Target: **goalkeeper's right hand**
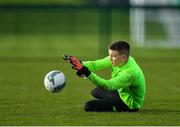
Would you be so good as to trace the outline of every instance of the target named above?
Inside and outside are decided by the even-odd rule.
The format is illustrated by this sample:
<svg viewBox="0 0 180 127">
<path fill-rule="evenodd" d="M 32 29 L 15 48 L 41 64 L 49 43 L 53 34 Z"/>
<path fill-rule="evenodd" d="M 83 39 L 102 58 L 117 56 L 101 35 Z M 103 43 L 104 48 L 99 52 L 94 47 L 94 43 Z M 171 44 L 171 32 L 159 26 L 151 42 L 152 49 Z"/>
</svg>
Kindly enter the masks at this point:
<svg viewBox="0 0 180 127">
<path fill-rule="evenodd" d="M 83 66 L 81 62 L 81 61 L 78 60 L 75 56 L 63 55 L 63 59 L 67 61 L 71 64 L 73 69 L 80 70 Z"/>
<path fill-rule="evenodd" d="M 73 69 L 77 70 L 77 73 L 76 74 L 81 77 L 88 77 L 91 73 L 87 67 L 83 66 L 84 65 L 80 62 L 82 61 L 79 61 L 76 57 L 68 55 L 63 55 L 63 59 L 67 61 L 71 64 Z"/>
</svg>

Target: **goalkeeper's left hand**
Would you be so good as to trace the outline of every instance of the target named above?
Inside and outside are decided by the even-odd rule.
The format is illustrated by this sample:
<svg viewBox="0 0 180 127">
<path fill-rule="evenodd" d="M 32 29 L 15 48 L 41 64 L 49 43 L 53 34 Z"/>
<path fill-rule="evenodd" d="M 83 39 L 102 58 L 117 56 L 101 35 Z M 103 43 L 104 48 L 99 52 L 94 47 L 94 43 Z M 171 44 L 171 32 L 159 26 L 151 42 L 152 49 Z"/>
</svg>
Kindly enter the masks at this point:
<svg viewBox="0 0 180 127">
<path fill-rule="evenodd" d="M 88 77 L 91 73 L 88 68 L 82 65 L 82 64 L 76 57 L 67 55 L 63 55 L 63 59 L 68 61 L 69 63 L 73 65 L 72 68 L 78 71 L 77 72 L 76 74 L 81 77 L 83 76 Z"/>
</svg>

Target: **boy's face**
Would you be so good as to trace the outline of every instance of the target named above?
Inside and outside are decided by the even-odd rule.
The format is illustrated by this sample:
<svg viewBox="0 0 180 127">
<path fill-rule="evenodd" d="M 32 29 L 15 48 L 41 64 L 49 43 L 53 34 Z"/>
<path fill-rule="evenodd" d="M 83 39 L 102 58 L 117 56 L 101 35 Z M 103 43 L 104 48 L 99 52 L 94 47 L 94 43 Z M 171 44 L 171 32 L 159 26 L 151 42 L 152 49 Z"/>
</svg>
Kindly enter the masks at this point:
<svg viewBox="0 0 180 127">
<path fill-rule="evenodd" d="M 123 64 L 124 60 L 124 55 L 121 55 L 117 52 L 119 51 L 109 49 L 109 52 L 110 60 L 113 66 L 119 66 Z"/>
</svg>

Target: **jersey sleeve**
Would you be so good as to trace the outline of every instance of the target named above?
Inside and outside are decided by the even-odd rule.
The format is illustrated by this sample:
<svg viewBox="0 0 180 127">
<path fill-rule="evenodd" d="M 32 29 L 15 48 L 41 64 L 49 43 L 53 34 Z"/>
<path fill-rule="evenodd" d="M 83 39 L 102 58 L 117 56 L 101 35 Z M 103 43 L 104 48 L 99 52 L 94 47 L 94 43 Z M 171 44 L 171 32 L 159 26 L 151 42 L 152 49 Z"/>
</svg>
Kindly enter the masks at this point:
<svg viewBox="0 0 180 127">
<path fill-rule="evenodd" d="M 115 77 L 109 80 L 104 79 L 100 77 L 94 73 L 92 72 L 90 76 L 88 77 L 96 86 L 109 90 L 115 90 L 128 86 L 132 83 L 132 74 L 129 73 L 125 71 L 126 72 L 123 72 L 119 74 Z"/>
<path fill-rule="evenodd" d="M 88 67 L 89 70 L 92 71 L 100 70 L 106 68 L 111 67 L 112 66 L 110 60 L 109 56 L 105 57 L 105 58 L 93 61 L 86 61 L 82 62 L 84 66 Z"/>
</svg>

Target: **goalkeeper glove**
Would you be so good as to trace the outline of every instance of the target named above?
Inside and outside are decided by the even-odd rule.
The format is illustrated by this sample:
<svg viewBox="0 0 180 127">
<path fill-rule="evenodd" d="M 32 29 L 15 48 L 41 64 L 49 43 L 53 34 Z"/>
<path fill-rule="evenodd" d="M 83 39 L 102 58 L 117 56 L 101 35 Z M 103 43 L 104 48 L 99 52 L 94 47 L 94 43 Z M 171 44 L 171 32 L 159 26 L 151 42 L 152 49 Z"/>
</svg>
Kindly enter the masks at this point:
<svg viewBox="0 0 180 127">
<path fill-rule="evenodd" d="M 76 57 L 67 55 L 63 55 L 63 59 L 67 61 L 71 64 L 73 65 L 72 68 L 78 70 L 80 70 L 83 66 L 81 62 L 82 61 L 79 61 Z"/>
<path fill-rule="evenodd" d="M 91 72 L 87 67 L 83 66 L 80 70 L 78 70 L 76 74 L 81 77 L 81 76 L 88 77 L 90 77 L 88 76 L 92 73 Z"/>
<path fill-rule="evenodd" d="M 71 59 L 72 56 L 68 55 L 63 55 L 63 57 L 62 58 L 70 63 Z"/>
<path fill-rule="evenodd" d="M 63 55 L 63 59 L 69 62 L 69 63 L 73 65 L 72 68 L 77 70 L 77 73 L 76 74 L 81 77 L 84 76 L 82 77 L 87 77 L 91 74 L 91 70 L 90 72 L 89 69 L 86 67 L 82 65 L 81 61 L 79 61 L 76 57 L 67 55 Z"/>
</svg>

